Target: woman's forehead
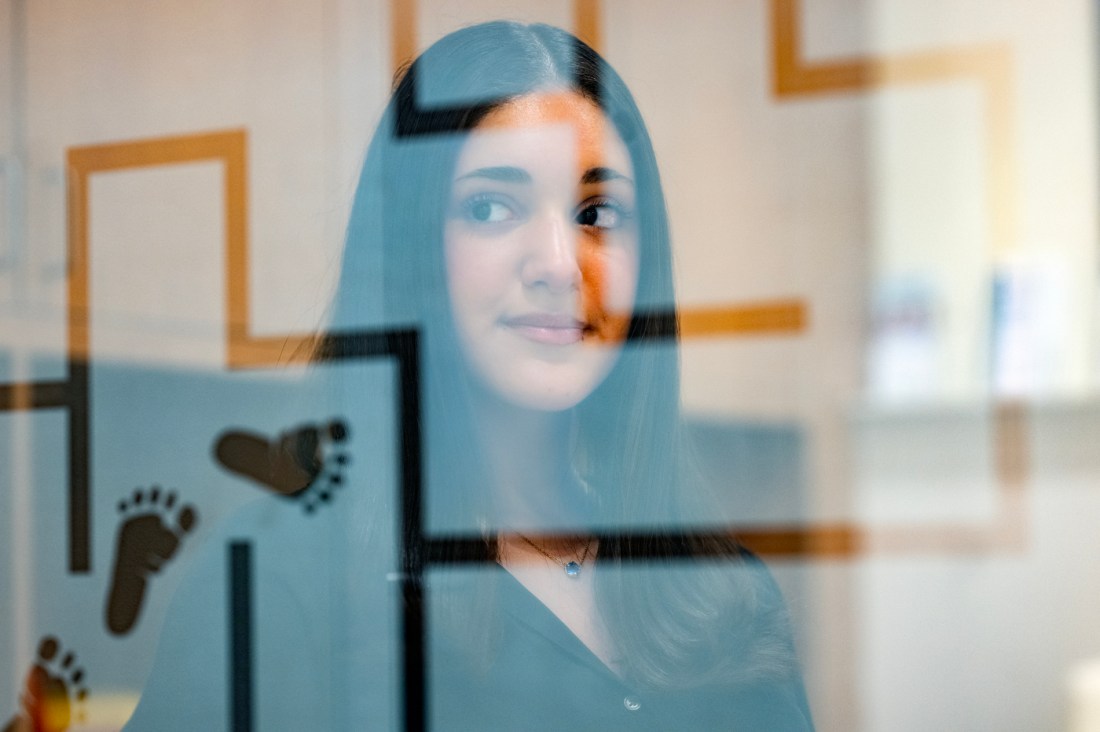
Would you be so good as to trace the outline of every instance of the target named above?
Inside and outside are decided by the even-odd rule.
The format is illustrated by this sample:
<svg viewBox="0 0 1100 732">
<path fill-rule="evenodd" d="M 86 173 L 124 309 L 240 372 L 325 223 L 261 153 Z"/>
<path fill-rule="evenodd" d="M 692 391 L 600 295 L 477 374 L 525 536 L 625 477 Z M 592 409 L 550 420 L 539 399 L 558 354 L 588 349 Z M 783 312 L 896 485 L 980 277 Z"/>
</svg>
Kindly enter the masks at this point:
<svg viewBox="0 0 1100 732">
<path fill-rule="evenodd" d="M 563 91 L 532 94 L 515 99 L 491 111 L 469 135 L 460 154 L 456 171 L 456 177 L 477 168 L 493 165 L 504 165 L 564 168 L 571 172 L 584 171 L 594 167 L 608 167 L 629 178 L 634 176 L 629 153 L 621 137 L 601 109 L 588 99 L 574 92 Z"/>
</svg>

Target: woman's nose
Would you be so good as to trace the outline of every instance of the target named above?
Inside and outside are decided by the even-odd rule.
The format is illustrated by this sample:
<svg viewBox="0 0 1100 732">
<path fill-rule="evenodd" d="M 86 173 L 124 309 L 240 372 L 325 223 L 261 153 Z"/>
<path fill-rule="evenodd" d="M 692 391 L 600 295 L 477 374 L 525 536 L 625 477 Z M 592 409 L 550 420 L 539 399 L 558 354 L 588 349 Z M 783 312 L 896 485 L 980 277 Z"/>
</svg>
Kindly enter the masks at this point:
<svg viewBox="0 0 1100 732">
<path fill-rule="evenodd" d="M 572 220 L 565 216 L 554 215 L 545 217 L 535 223 L 531 231 L 522 268 L 522 276 L 525 285 L 532 286 L 541 285 L 554 292 L 565 292 L 578 288 L 582 276 L 578 259 L 578 233 L 572 225 Z"/>
</svg>

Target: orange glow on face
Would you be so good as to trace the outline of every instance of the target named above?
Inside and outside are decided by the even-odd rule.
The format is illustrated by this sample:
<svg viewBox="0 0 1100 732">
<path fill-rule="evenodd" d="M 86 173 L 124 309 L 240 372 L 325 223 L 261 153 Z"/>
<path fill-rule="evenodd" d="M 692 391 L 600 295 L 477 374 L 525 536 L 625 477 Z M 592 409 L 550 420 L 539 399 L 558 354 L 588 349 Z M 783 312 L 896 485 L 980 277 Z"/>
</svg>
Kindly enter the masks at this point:
<svg viewBox="0 0 1100 732">
<path fill-rule="evenodd" d="M 613 309 L 609 307 L 606 291 L 606 265 L 600 258 L 598 252 L 584 246 L 580 254 L 581 286 L 581 299 L 584 318 L 590 328 L 588 332 L 596 342 L 607 344 L 617 344 L 622 342 L 627 334 L 632 315 L 630 310 Z"/>
</svg>

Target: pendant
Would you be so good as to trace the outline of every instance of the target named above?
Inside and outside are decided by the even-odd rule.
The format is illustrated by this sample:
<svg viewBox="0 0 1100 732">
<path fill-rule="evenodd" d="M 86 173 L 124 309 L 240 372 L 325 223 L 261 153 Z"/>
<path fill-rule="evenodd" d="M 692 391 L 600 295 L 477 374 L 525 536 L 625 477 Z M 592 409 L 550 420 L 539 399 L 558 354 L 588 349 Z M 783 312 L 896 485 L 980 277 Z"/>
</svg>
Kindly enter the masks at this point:
<svg viewBox="0 0 1100 732">
<path fill-rule="evenodd" d="M 569 561 L 564 567 L 566 574 L 571 577 L 575 578 L 579 576 L 581 570 L 581 566 L 578 562 L 574 561 Z"/>
</svg>

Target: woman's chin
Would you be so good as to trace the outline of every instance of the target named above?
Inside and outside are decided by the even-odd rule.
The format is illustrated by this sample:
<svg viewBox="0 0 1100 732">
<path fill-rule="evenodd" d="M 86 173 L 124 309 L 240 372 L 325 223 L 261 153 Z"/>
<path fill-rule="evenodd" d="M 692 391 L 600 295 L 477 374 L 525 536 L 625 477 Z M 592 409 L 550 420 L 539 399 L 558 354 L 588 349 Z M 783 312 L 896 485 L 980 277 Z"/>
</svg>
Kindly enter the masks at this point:
<svg viewBox="0 0 1100 732">
<path fill-rule="evenodd" d="M 539 353 L 537 357 L 524 353 L 516 354 L 512 350 L 478 351 L 471 354 L 471 372 L 486 396 L 513 406 L 535 411 L 558 412 L 571 409 L 589 397 L 605 379 L 614 366 L 620 354 L 620 348 L 579 346 L 562 355 L 555 361 Z"/>
<path fill-rule="evenodd" d="M 520 369 L 508 374 L 498 373 L 487 386 L 505 401 L 519 407 L 537 411 L 558 412 L 571 409 L 587 399 L 606 378 L 616 359 L 612 357 L 596 360 L 591 363 L 565 365 L 559 364 L 549 367 Z"/>
<path fill-rule="evenodd" d="M 589 391 L 582 394 L 560 393 L 550 393 L 530 395 L 520 395 L 512 402 L 520 406 L 536 411 L 553 412 L 562 412 L 573 408 L 585 399 L 591 392 Z"/>
<path fill-rule="evenodd" d="M 497 384 L 493 390 L 499 399 L 514 406 L 534 411 L 559 412 L 568 410 L 576 406 L 591 394 L 594 388 L 575 384 L 556 385 L 543 383 L 507 384 Z"/>
</svg>

